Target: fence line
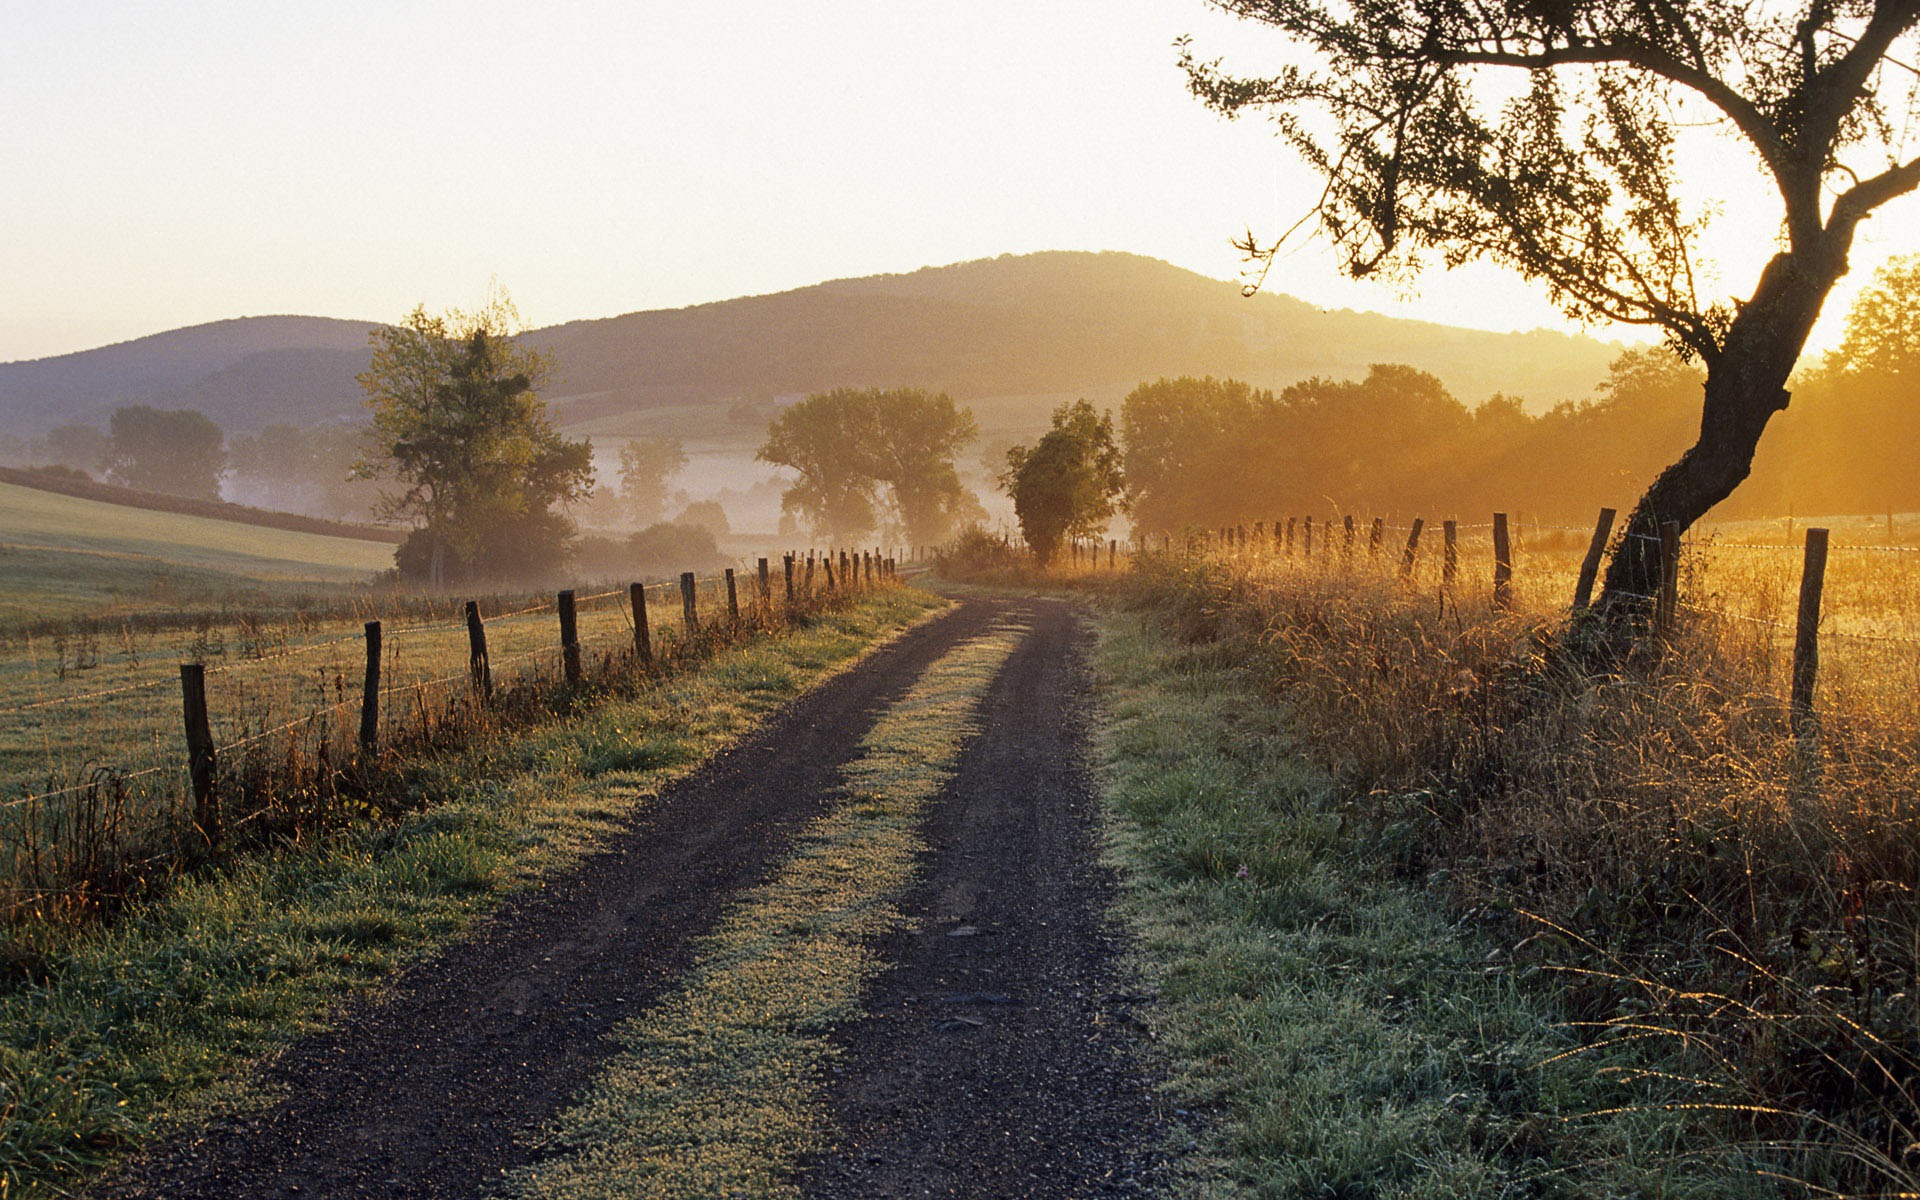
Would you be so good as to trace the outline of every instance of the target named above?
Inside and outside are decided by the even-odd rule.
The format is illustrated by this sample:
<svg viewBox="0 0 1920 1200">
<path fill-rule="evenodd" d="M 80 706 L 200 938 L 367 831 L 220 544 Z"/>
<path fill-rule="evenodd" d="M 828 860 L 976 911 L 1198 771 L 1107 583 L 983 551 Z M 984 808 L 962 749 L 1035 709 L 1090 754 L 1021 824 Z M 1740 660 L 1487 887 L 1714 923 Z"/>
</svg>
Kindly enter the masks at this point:
<svg viewBox="0 0 1920 1200">
<path fill-rule="evenodd" d="M 726 609 L 701 621 L 701 629 L 745 630 L 782 614 L 791 617 L 812 610 L 825 600 L 869 590 L 872 585 L 897 579 L 895 559 L 868 552 L 865 558 L 846 552 L 844 569 L 831 585 L 798 584 L 790 602 L 773 590 L 763 594 L 751 573 L 748 577 L 750 606 L 741 605 L 737 620 Z M 433 633 L 457 633 L 464 646 L 469 630 L 464 618 L 427 621 L 384 631 L 383 668 L 374 687 L 381 702 L 373 711 L 390 731 L 397 698 L 459 683 L 474 685 L 477 677 L 468 669 L 424 679 L 406 679 L 400 666 L 402 649 L 393 640 Z M 378 621 L 366 632 L 288 648 L 255 659 L 200 666 L 200 676 L 283 685 L 293 690 L 314 683 L 294 676 L 263 680 L 248 670 L 367 641 Z M 630 605 L 601 603 L 638 593 L 672 593 L 677 584 L 666 582 L 610 589 L 575 598 L 574 608 L 592 605 L 602 621 L 616 613 L 619 621 L 592 639 L 610 652 L 630 650 L 635 628 Z M 309 711 L 301 716 L 217 745 L 207 738 L 213 756 L 244 750 L 287 733 L 338 719 L 340 713 L 369 704 L 363 690 L 343 681 L 340 689 L 355 693 Z M 95 777 L 81 783 L 0 799 L 0 811 L 83 793 L 107 780 L 118 786 L 183 768 L 171 762 L 126 772 L 108 765 L 91 768 Z M 175 682 L 166 677 L 73 695 L 30 701 L 0 709 L 0 716 L 75 705 L 161 688 Z M 486 655 L 487 671 L 514 667 L 535 658 L 562 659 L 565 648 L 557 641 L 509 655 Z M 482 618 L 489 627 L 559 610 L 561 602 L 555 598 Z M 725 605 L 724 574 L 693 578 L 710 602 Z M 796 553 L 796 565 L 816 558 L 831 561 L 835 551 Z"/>
</svg>

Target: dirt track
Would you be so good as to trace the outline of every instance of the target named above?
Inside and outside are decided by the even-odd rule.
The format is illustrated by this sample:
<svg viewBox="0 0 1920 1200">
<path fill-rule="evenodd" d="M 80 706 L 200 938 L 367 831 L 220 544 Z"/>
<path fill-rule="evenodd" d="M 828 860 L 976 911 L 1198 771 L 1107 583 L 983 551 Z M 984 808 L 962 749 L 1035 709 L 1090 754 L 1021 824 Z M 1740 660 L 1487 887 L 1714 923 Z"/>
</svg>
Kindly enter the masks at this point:
<svg viewBox="0 0 1920 1200">
<path fill-rule="evenodd" d="M 1115 973 L 1115 935 L 1102 914 L 1111 883 L 1095 862 L 1093 791 L 1085 766 L 1084 633 L 1069 607 L 1053 601 L 968 601 L 798 701 L 756 735 L 667 791 L 606 849 L 542 890 L 525 895 L 440 956 L 405 973 L 379 998 L 348 1007 L 332 1031 L 302 1041 L 265 1069 L 263 1083 L 286 1100 L 158 1148 L 95 1192 L 101 1197 L 483 1197 L 502 1172 L 529 1161 L 528 1133 L 565 1106 L 609 1055 L 608 1030 L 658 999 L 688 962 L 692 944 L 736 893 L 765 879 L 796 828 L 821 811 L 874 718 L 941 654 L 1012 612 L 1033 627 L 988 694 L 977 738 L 927 823 L 928 855 L 906 907 L 921 927 L 882 946 L 892 966 L 866 999 L 866 1016 L 838 1031 L 844 1050 L 829 1088 L 832 1116 L 843 1132 L 836 1149 L 810 1162 L 799 1183 L 812 1196 L 1074 1196 L 1135 1193 L 1157 1175 L 1158 1117 L 1131 1051 L 1133 998 Z"/>
</svg>

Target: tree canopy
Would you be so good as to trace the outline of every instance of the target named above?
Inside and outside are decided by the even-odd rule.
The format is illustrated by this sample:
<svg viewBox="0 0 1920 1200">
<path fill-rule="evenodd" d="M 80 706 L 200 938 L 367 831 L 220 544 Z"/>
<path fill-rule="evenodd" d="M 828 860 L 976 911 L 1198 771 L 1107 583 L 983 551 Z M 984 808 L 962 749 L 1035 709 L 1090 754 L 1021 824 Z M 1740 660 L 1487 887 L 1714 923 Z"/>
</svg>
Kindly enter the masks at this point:
<svg viewBox="0 0 1920 1200">
<path fill-rule="evenodd" d="M 1911 89 L 1886 83 L 1887 70 L 1908 70 L 1920 5 L 1913 0 L 1808 0 L 1795 4 L 1597 2 L 1574 4 L 1523 0 L 1467 5 L 1434 0 L 1384 0 L 1356 5 L 1318 0 L 1218 0 L 1224 11 L 1279 29 L 1313 50 L 1315 62 L 1248 79 L 1184 53 L 1193 91 L 1220 112 L 1264 111 L 1326 185 L 1314 216 L 1356 275 L 1410 276 L 1429 263 L 1489 259 L 1537 281 L 1572 316 L 1659 327 L 1678 350 L 1705 366 L 1700 436 L 1642 495 L 1609 570 L 1603 603 L 1650 592 L 1663 571 L 1652 536 L 1665 521 L 1689 526 L 1747 478 L 1764 426 L 1788 404 L 1787 382 L 1828 292 L 1845 270 L 1858 225 L 1878 207 L 1920 185 L 1920 162 L 1903 140 L 1914 107 Z M 1780 247 L 1745 298 L 1708 293 L 1697 256 L 1707 214 L 1680 193 L 1681 125 L 1705 119 L 1749 146 L 1780 203 Z M 1269 263 L 1277 246 L 1248 237 L 1245 249 Z"/>
<path fill-rule="evenodd" d="M 374 330 L 372 363 L 359 378 L 368 400 L 377 455 L 361 461 L 361 474 L 393 476 L 404 487 L 382 501 L 387 515 L 415 522 L 416 529 L 397 555 L 401 574 L 441 581 L 453 578 L 533 578 L 557 569 L 574 533 L 572 522 L 554 506 L 580 499 L 592 485 L 591 443 L 564 439 L 553 428 L 535 388 L 551 367 L 545 357 L 516 343 L 517 314 L 506 296 L 496 293 L 479 312 L 433 315 L 418 307 L 403 323 Z"/>
<path fill-rule="evenodd" d="M 1098 535 L 1120 508 L 1125 486 L 1120 449 L 1115 445 L 1112 419 L 1084 399 L 1055 409 L 1051 429 L 1033 447 L 1015 446 L 1007 452 L 1007 469 L 1000 482 L 1013 500 L 1023 536 L 1043 566 L 1050 562 L 1066 539 Z"/>
<path fill-rule="evenodd" d="M 796 470 L 800 478 L 783 496 L 783 507 L 835 542 L 851 540 L 879 527 L 885 517 L 905 539 L 918 545 L 942 542 L 960 523 L 981 513 L 977 499 L 963 486 L 953 462 L 957 452 L 977 435 L 971 412 L 958 406 L 949 395 L 912 388 L 840 389 L 815 394 L 781 412 L 772 422 L 758 458 Z"/>
<path fill-rule="evenodd" d="M 226 462 L 223 433 L 217 423 L 195 410 L 161 410 L 142 405 L 118 408 L 110 418 L 104 465 L 111 481 L 130 487 L 203 499 L 220 499 L 220 478 Z"/>
<path fill-rule="evenodd" d="M 688 460 L 682 441 L 675 437 L 656 436 L 630 439 L 621 449 L 619 473 L 621 498 L 624 502 L 628 517 L 637 528 L 651 527 L 661 520 L 670 498 L 670 479 L 687 466 Z"/>
</svg>

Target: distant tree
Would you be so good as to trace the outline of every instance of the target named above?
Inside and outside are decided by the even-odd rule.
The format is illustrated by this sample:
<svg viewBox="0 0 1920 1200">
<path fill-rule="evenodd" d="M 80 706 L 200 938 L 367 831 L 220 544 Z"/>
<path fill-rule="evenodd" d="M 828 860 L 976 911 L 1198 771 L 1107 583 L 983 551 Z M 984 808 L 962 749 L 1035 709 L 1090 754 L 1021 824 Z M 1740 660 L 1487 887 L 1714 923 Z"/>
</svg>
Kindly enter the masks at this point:
<svg viewBox="0 0 1920 1200">
<path fill-rule="evenodd" d="M 225 463 L 222 429 L 204 414 L 191 410 L 160 410 L 145 406 L 117 408 L 110 419 L 105 466 L 110 480 L 128 487 L 204 499 L 220 499 L 220 479 Z"/>
<path fill-rule="evenodd" d="M 1023 534 L 1042 566 L 1049 564 L 1065 539 L 1098 535 L 1119 508 L 1125 485 L 1120 452 L 1115 443 L 1111 416 L 1098 413 L 1088 401 L 1081 400 L 1054 410 L 1051 430 L 1032 447 L 1016 446 L 1007 452 L 1007 469 L 1000 482 L 1012 499 Z"/>
<path fill-rule="evenodd" d="M 730 521 L 723 506 L 715 500 L 703 500 L 689 503 L 674 520 L 673 524 L 682 527 L 706 529 L 715 538 L 727 536 L 731 531 Z"/>
<path fill-rule="evenodd" d="M 647 437 L 630 439 L 621 449 L 619 474 L 621 496 L 631 521 L 637 526 L 650 526 L 660 521 L 671 495 L 670 479 L 687 466 L 688 458 L 680 439 L 672 437 Z"/>
<path fill-rule="evenodd" d="M 230 438 L 228 454 L 230 492 L 242 503 L 301 511 L 336 519 L 365 519 L 374 512 L 380 501 L 377 487 L 367 480 L 355 478 L 355 466 L 364 455 L 367 426 L 333 424 L 309 427 L 279 424 L 267 426 L 256 434 Z"/>
<path fill-rule="evenodd" d="M 372 413 L 374 454 L 361 461 L 361 475 L 394 477 L 404 489 L 384 498 L 383 511 L 417 526 L 396 557 L 402 575 L 441 583 L 454 578 L 533 578 L 551 573 L 563 562 L 575 527 L 556 507 L 582 498 L 592 486 L 591 443 L 564 439 L 553 429 L 536 389 L 551 367 L 546 357 L 516 344 L 518 313 L 503 293 L 496 292 L 479 312 L 438 316 L 417 307 L 402 324 L 374 330 L 371 366 L 359 378 Z"/>
<path fill-rule="evenodd" d="M 1877 272 L 1873 283 L 1862 290 L 1849 311 L 1844 339 L 1827 361 L 1827 369 L 1848 378 L 1911 381 L 1920 380 L 1920 254 L 1892 259 Z"/>
<path fill-rule="evenodd" d="M 1237 505 L 1240 498 L 1221 494 L 1220 458 L 1245 451 L 1247 439 L 1257 433 L 1262 413 L 1270 413 L 1275 402 L 1270 392 L 1257 392 L 1241 381 L 1184 377 L 1139 385 L 1122 400 L 1120 426 L 1128 493 L 1136 525 L 1153 530 L 1172 530 L 1224 520 L 1222 504 Z"/>
<path fill-rule="evenodd" d="M 102 469 L 109 458 L 111 443 L 108 435 L 94 426 L 82 424 L 63 424 L 34 441 L 31 452 L 35 462 L 40 464 L 69 466 L 88 472 Z"/>
<path fill-rule="evenodd" d="M 1901 139 L 1920 111 L 1914 91 L 1884 79 L 1886 65 L 1910 72 L 1920 5 L 1910 0 L 1819 0 L 1766 4 L 1495 1 L 1471 5 L 1392 0 L 1356 5 L 1327 0 L 1219 0 L 1226 11 L 1276 28 L 1314 50 L 1317 64 L 1287 66 L 1269 78 L 1243 78 L 1183 54 L 1193 91 L 1221 113 L 1263 110 L 1326 184 L 1315 215 L 1355 273 L 1409 277 L 1435 256 L 1449 265 L 1486 258 L 1538 281 L 1571 316 L 1660 327 L 1675 348 L 1706 367 L 1698 438 L 1641 496 L 1607 571 L 1603 610 L 1640 612 L 1663 576 L 1656 535 L 1665 521 L 1689 527 L 1746 479 L 1767 422 L 1788 405 L 1787 383 L 1828 292 L 1844 273 L 1859 224 L 1883 204 L 1920 186 L 1920 162 Z M 1781 246 L 1742 301 L 1701 295 L 1695 248 L 1706 219 L 1683 204 L 1677 188 L 1678 126 L 1716 121 L 1755 155 L 1780 202 Z M 1242 247 L 1271 266 L 1277 247 L 1248 238 Z"/>
<path fill-rule="evenodd" d="M 960 407 L 945 393 L 929 393 L 919 389 L 891 389 L 870 393 L 874 410 L 873 473 L 888 490 L 900 531 L 911 545 L 929 545 L 942 542 L 963 524 L 983 520 L 986 515 L 977 498 L 961 481 L 954 462 L 959 451 L 977 436 L 977 426 L 969 410 Z"/>
<path fill-rule="evenodd" d="M 794 469 L 801 478 L 783 495 L 782 507 L 834 542 L 851 540 L 879 526 L 882 502 L 890 506 L 902 534 L 917 545 L 943 541 L 958 523 L 978 513 L 978 502 L 960 481 L 953 458 L 978 432 L 973 417 L 945 394 L 913 389 L 840 389 L 816 394 L 786 409 L 772 422 L 758 458 Z"/>
</svg>

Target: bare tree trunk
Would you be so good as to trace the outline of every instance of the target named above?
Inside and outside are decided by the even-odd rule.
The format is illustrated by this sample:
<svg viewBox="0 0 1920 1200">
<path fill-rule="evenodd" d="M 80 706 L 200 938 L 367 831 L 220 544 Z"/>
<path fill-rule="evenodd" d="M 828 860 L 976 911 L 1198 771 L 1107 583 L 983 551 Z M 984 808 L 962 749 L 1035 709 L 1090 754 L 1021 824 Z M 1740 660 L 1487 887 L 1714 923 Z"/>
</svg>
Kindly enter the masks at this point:
<svg viewBox="0 0 1920 1200">
<path fill-rule="evenodd" d="M 1615 547 L 1596 609 L 1611 627 L 1644 623 L 1671 564 L 1661 562 L 1660 529 L 1669 520 L 1686 531 L 1747 478 L 1761 436 L 1771 417 L 1788 406 L 1787 382 L 1832 284 L 1845 272 L 1848 234 L 1829 234 L 1817 252 L 1779 253 L 1770 262 L 1755 293 L 1729 325 L 1721 353 L 1708 366 L 1700 434 L 1697 442 L 1655 480 L 1635 507 Z"/>
</svg>

